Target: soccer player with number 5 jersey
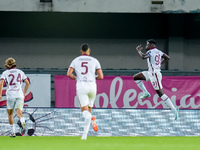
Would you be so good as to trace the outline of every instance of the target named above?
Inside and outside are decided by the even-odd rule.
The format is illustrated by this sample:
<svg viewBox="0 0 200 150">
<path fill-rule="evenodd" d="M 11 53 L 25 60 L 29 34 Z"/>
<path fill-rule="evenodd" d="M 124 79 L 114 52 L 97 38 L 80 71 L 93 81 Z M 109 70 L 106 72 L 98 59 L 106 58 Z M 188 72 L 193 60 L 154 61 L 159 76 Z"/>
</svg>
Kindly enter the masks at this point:
<svg viewBox="0 0 200 150">
<path fill-rule="evenodd" d="M 84 118 L 85 118 L 84 123 L 84 130 L 81 138 L 82 140 L 86 140 L 90 125 L 91 121 L 92 123 L 93 129 L 97 132 L 98 128 L 95 122 L 95 117 L 91 115 L 91 110 L 93 106 L 95 99 L 97 90 L 96 83 L 96 79 L 99 80 L 103 79 L 103 74 L 99 61 L 95 58 L 90 56 L 90 52 L 91 52 L 90 48 L 88 44 L 83 44 L 81 47 L 81 53 L 82 55 L 74 59 L 71 63 L 68 70 L 67 75 L 70 78 L 77 81 L 76 84 L 76 91 L 79 101 L 81 108 L 82 113 Z M 72 75 L 75 70 L 76 76 Z"/>
<path fill-rule="evenodd" d="M 148 71 L 144 71 L 137 74 L 133 76 L 134 79 L 138 87 L 143 91 L 143 95 L 139 98 L 144 99 L 151 96 L 149 92 L 147 90 L 142 81 L 143 80 L 147 81 L 151 81 L 151 83 L 153 87 L 161 99 L 170 107 L 173 112 L 175 116 L 175 121 L 178 117 L 179 108 L 175 108 L 170 99 L 163 91 L 162 83 L 161 82 L 162 78 L 161 69 L 160 70 L 161 64 L 162 64 L 169 60 L 170 58 L 169 56 L 156 48 L 156 41 L 152 39 L 146 41 L 146 53 L 144 53 L 141 51 L 143 48 L 141 45 L 137 46 L 136 49 L 141 57 L 144 59 L 147 59 L 148 67 Z"/>
<path fill-rule="evenodd" d="M 0 100 L 2 99 L 2 95 L 3 85 L 5 81 L 7 85 L 6 97 L 7 99 L 7 108 L 8 118 L 12 133 L 10 137 L 15 137 L 15 126 L 13 116 L 14 109 L 16 108 L 17 117 L 19 118 L 22 125 L 22 134 L 26 133 L 25 132 L 26 125 L 24 116 L 23 116 L 22 112 L 24 104 L 24 98 L 29 86 L 29 81 L 26 76 L 22 70 L 16 68 L 16 64 L 15 59 L 11 58 L 8 58 L 5 62 L 5 67 L 8 69 L 1 74 L 0 89 Z M 23 91 L 22 87 L 22 83 L 25 82 L 25 86 Z"/>
</svg>

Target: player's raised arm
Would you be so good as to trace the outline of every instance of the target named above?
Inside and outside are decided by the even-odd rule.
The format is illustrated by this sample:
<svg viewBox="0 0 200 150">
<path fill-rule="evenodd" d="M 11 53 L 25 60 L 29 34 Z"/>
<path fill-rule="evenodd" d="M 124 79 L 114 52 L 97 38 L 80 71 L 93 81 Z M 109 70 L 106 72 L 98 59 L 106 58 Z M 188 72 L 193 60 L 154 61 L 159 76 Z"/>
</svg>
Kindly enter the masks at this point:
<svg viewBox="0 0 200 150">
<path fill-rule="evenodd" d="M 103 73 L 101 68 L 100 68 L 96 70 L 97 75 L 96 78 L 98 80 L 102 80 L 104 77 Z"/>
<path fill-rule="evenodd" d="M 70 67 L 68 70 L 67 75 L 70 79 L 76 80 L 76 78 L 73 74 L 74 68 Z"/>
<path fill-rule="evenodd" d="M 137 52 L 138 52 L 142 59 L 146 59 L 150 57 L 149 55 L 142 52 L 141 50 L 144 48 L 140 45 L 139 44 L 136 48 Z"/>
</svg>

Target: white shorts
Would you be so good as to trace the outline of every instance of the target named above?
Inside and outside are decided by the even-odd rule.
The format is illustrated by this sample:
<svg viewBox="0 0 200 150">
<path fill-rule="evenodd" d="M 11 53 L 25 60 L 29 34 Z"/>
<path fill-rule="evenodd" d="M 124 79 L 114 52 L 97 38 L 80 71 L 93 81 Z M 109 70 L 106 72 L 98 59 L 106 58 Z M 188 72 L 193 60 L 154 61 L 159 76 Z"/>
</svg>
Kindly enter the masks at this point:
<svg viewBox="0 0 200 150">
<path fill-rule="evenodd" d="M 81 107 L 87 106 L 88 105 L 89 107 L 93 107 L 93 106 L 96 96 L 97 89 L 96 84 L 95 82 L 77 82 L 76 86 L 76 90 L 77 94 L 80 104 Z"/>
<path fill-rule="evenodd" d="M 146 80 L 147 81 L 151 81 L 151 83 L 154 89 L 157 90 L 164 88 L 162 86 L 161 80 L 162 82 L 162 74 L 159 72 L 151 73 L 148 71 L 144 71 L 141 73 L 145 76 Z"/>
<path fill-rule="evenodd" d="M 24 98 L 8 98 L 7 101 L 7 109 L 16 109 L 14 108 L 18 109 L 23 110 L 24 102 Z"/>
</svg>

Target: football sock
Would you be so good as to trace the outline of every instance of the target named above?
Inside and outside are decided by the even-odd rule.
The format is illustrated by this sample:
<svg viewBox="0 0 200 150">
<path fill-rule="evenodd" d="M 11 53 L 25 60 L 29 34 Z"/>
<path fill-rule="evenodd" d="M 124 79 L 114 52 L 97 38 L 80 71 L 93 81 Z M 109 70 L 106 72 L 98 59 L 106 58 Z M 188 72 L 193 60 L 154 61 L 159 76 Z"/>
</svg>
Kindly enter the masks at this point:
<svg viewBox="0 0 200 150">
<path fill-rule="evenodd" d="M 12 134 L 15 134 L 15 124 L 10 124 L 10 126 Z"/>
<path fill-rule="evenodd" d="M 26 118 L 22 117 L 20 119 L 21 124 L 24 124 L 25 123 L 25 119 Z"/>
<path fill-rule="evenodd" d="M 144 85 L 142 80 L 135 80 L 135 81 L 137 85 L 143 92 L 144 93 L 149 93 Z"/>
<path fill-rule="evenodd" d="M 86 111 L 83 111 L 83 117 L 85 118 L 84 123 L 84 130 L 83 134 L 87 134 L 88 133 L 91 121 L 91 117 L 92 117 L 90 112 L 88 110 L 84 110 Z"/>
<path fill-rule="evenodd" d="M 161 97 L 162 100 L 170 107 L 173 112 L 177 111 L 176 110 L 176 109 L 169 98 L 166 94 L 163 94 Z"/>
</svg>

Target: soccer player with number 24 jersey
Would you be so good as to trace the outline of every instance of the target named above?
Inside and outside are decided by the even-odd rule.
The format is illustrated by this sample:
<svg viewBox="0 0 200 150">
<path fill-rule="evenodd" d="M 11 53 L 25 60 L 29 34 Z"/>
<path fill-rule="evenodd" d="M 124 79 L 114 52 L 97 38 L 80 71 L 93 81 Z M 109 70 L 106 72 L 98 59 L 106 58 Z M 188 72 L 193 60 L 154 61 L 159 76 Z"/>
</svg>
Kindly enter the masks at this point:
<svg viewBox="0 0 200 150">
<path fill-rule="evenodd" d="M 25 119 L 22 113 L 23 108 L 24 104 L 24 98 L 27 91 L 29 87 L 29 81 L 28 79 L 22 70 L 16 68 L 16 64 L 15 59 L 11 58 L 8 58 L 5 62 L 5 67 L 8 69 L 1 74 L 0 89 L 0 100 L 2 99 L 2 95 L 3 85 L 5 81 L 7 85 L 6 97 L 7 99 L 7 108 L 8 118 L 12 133 L 10 137 L 15 137 L 15 126 L 13 116 L 14 109 L 16 108 L 17 117 L 19 118 L 22 126 L 22 129 L 21 134 L 23 135 L 25 132 L 26 126 Z M 22 87 L 22 83 L 25 82 L 25 86 L 23 91 Z"/>
</svg>

